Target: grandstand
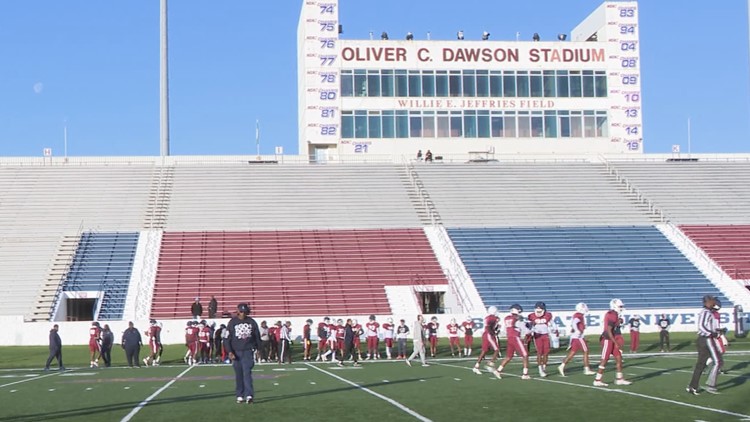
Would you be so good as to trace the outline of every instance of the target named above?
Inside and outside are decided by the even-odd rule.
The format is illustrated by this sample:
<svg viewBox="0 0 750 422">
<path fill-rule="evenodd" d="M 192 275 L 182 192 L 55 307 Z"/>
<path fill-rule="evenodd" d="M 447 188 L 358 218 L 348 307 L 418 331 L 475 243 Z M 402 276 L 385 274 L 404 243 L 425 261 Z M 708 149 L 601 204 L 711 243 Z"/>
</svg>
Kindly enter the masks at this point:
<svg viewBox="0 0 750 422">
<path fill-rule="evenodd" d="M 727 275 L 735 280 L 750 280 L 750 226 L 746 225 L 681 225 L 680 229 L 699 247 L 704 250 L 711 259 L 718 264 Z"/>
</svg>

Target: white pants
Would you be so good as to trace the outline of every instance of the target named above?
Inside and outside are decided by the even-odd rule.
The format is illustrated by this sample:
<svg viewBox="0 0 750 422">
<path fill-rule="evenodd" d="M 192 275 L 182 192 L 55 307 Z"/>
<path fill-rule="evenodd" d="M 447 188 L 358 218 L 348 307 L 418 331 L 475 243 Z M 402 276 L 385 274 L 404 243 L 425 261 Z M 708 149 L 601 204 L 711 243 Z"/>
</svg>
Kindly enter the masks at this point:
<svg viewBox="0 0 750 422">
<path fill-rule="evenodd" d="M 413 344 L 414 349 L 412 354 L 411 355 L 408 359 L 409 360 L 413 360 L 419 354 L 422 364 L 426 364 L 425 357 L 425 350 L 424 343 L 421 341 L 415 340 Z"/>
</svg>

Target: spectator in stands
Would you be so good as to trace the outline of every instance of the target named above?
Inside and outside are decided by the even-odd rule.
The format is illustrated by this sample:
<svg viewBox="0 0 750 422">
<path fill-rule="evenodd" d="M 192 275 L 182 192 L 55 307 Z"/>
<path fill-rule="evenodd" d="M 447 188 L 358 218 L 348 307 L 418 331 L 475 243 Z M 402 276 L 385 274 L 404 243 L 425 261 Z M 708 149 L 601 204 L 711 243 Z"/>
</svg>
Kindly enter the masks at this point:
<svg viewBox="0 0 750 422">
<path fill-rule="evenodd" d="M 142 344 L 141 332 L 135 328 L 133 322 L 130 321 L 127 329 L 123 332 L 122 339 L 122 347 L 125 351 L 128 364 L 131 368 L 135 366 L 141 368 L 139 357 L 140 348 Z"/>
<path fill-rule="evenodd" d="M 59 366 L 59 370 L 65 370 L 65 367 L 63 365 L 61 347 L 62 349 L 61 339 L 58 333 L 59 327 L 56 323 L 50 331 L 49 338 L 49 348 L 50 352 L 44 370 L 49 372 L 50 368 L 50 365 L 53 359 L 57 360 Z"/>
<path fill-rule="evenodd" d="M 215 318 L 218 308 L 218 303 L 214 295 L 212 295 L 208 308 L 208 317 L 211 318 Z"/>
<path fill-rule="evenodd" d="M 194 302 L 191 307 L 191 314 L 194 320 L 200 320 L 202 315 L 203 309 L 203 308 L 200 302 L 200 298 L 196 297 Z"/>
<path fill-rule="evenodd" d="M 433 160 L 433 155 L 431 151 L 431 150 L 428 149 L 425 154 L 425 162 L 432 162 Z"/>
<path fill-rule="evenodd" d="M 657 323 L 660 329 L 660 352 L 670 352 L 669 329 L 671 324 L 669 319 L 667 318 L 665 314 L 661 314 L 660 318 Z"/>
<path fill-rule="evenodd" d="M 101 356 L 104 361 L 105 367 L 111 367 L 111 350 L 113 346 L 114 340 L 114 335 L 107 323 L 103 327 L 102 333 Z"/>
<path fill-rule="evenodd" d="M 417 161 L 422 161 L 423 155 L 421 148 L 420 151 L 419 149 L 416 157 Z"/>
</svg>

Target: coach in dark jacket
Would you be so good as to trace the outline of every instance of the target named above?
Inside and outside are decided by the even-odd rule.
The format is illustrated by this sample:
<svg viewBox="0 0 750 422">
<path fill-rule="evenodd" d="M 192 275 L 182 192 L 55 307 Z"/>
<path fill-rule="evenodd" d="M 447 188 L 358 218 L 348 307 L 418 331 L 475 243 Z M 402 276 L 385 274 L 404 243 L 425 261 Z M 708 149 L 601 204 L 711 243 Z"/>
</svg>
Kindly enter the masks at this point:
<svg viewBox="0 0 750 422">
<path fill-rule="evenodd" d="M 108 324 L 105 324 L 103 328 L 102 335 L 101 351 L 101 355 L 106 367 L 111 367 L 111 350 L 113 346 L 114 340 L 114 335 L 110 328 Z"/>
<path fill-rule="evenodd" d="M 61 344 L 61 339 L 58 333 L 59 326 L 56 323 L 50 331 L 49 338 L 49 347 L 50 353 L 45 366 L 44 370 L 47 371 L 50 369 L 50 365 L 53 359 L 57 359 L 60 370 L 65 370 L 62 359 Z"/>
<path fill-rule="evenodd" d="M 347 319 L 346 322 L 344 336 L 344 349 L 340 359 L 339 366 L 343 366 L 345 359 L 351 355 L 353 358 L 353 366 L 359 366 L 358 361 L 358 353 L 355 353 L 354 344 L 355 334 L 352 325 L 352 319 Z"/>
<path fill-rule="evenodd" d="M 230 320 L 227 326 L 224 347 L 233 363 L 233 368 L 235 372 L 236 392 L 236 398 L 238 403 L 245 402 L 249 404 L 253 403 L 254 392 L 252 374 L 252 369 L 254 366 L 254 353 L 260 345 L 260 337 L 259 328 L 256 321 L 249 316 L 250 310 L 247 303 L 242 303 L 237 306 L 238 315 Z"/>
<path fill-rule="evenodd" d="M 131 368 L 135 366 L 140 367 L 139 353 L 142 343 L 141 334 L 134 326 L 133 322 L 131 321 L 128 328 L 123 332 L 122 339 L 122 346 L 126 354 L 128 365 Z"/>
</svg>

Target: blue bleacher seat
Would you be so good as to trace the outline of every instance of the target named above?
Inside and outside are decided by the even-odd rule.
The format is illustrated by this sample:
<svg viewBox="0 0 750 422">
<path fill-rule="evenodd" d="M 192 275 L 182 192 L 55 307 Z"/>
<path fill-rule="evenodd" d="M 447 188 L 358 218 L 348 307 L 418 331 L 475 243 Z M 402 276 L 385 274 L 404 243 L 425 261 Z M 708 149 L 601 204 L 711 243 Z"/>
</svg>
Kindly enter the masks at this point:
<svg viewBox="0 0 750 422">
<path fill-rule="evenodd" d="M 117 320 L 122 318 L 137 246 L 139 233 L 135 232 L 94 233 L 86 232 L 81 235 L 81 239 L 67 276 L 63 284 L 63 291 L 99 291 L 104 293 L 99 315 L 99 320 Z"/>
<path fill-rule="evenodd" d="M 550 310 L 563 311 L 573 310 L 578 302 L 585 301 L 592 310 L 608 309 L 611 298 L 619 298 L 631 309 L 699 307 L 702 294 L 715 294 L 726 304 L 732 303 L 653 226 L 625 226 L 619 227 L 477 228 L 451 228 L 448 232 L 484 303 L 506 309 L 515 302 L 531 309 L 536 301 L 544 301 Z"/>
</svg>

